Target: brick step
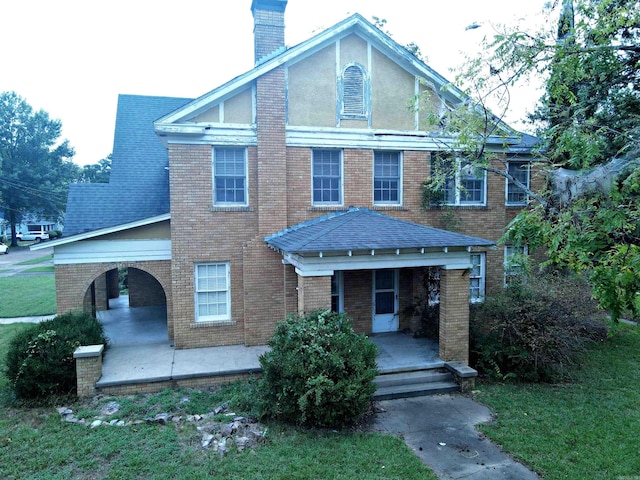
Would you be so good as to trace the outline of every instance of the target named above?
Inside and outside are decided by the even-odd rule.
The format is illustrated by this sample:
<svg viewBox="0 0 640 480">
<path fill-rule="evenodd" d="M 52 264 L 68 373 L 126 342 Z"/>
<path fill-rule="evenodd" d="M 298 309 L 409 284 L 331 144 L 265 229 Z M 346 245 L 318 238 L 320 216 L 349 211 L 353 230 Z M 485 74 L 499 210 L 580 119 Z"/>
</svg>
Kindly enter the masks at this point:
<svg viewBox="0 0 640 480">
<path fill-rule="evenodd" d="M 431 369 L 415 371 L 394 373 L 379 375 L 374 379 L 377 389 L 374 395 L 374 400 L 386 400 L 400 398 L 405 398 L 460 391 L 460 387 L 451 373 L 443 369 Z"/>
</svg>

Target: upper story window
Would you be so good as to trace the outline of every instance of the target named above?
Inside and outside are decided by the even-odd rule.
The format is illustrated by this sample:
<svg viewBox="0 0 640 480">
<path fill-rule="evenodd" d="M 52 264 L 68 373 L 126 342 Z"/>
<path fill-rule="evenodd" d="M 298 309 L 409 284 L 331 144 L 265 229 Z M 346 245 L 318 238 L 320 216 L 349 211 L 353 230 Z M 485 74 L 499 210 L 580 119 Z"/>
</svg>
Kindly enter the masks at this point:
<svg viewBox="0 0 640 480">
<path fill-rule="evenodd" d="M 509 160 L 507 164 L 507 172 L 516 179 L 528 188 L 530 187 L 530 163 L 526 161 Z M 526 190 L 517 185 L 511 180 L 507 180 L 506 191 L 506 205 L 526 205 L 528 202 L 528 196 Z"/>
<path fill-rule="evenodd" d="M 439 197 L 432 201 L 433 204 L 442 204 L 456 206 L 475 205 L 486 206 L 486 171 L 474 167 L 462 159 L 433 155 L 431 165 L 432 172 L 436 172 L 443 177 L 443 185 Z"/>
<path fill-rule="evenodd" d="M 207 264 L 197 264 L 195 267 L 195 298 L 196 322 L 211 321 L 228 321 L 231 319 L 230 312 L 230 290 L 229 267 L 229 263 L 211 263 Z"/>
<path fill-rule="evenodd" d="M 340 150 L 313 150 L 312 161 L 312 196 L 314 205 L 342 205 L 342 156 Z"/>
<path fill-rule="evenodd" d="M 484 301 L 485 291 L 485 253 L 473 253 L 470 255 L 471 267 L 469 276 L 470 280 L 470 303 L 478 303 Z"/>
<path fill-rule="evenodd" d="M 361 65 L 353 63 L 346 66 L 343 70 L 339 85 L 340 89 L 340 117 L 347 119 L 367 119 L 369 114 L 370 96 L 369 80 L 365 70 Z"/>
<path fill-rule="evenodd" d="M 379 205 L 389 204 L 394 205 L 401 204 L 401 161 L 399 152 L 374 152 L 374 175 L 373 182 L 374 204 Z"/>
<path fill-rule="evenodd" d="M 214 205 L 248 205 L 247 176 L 247 161 L 246 148 L 239 148 L 217 147 L 213 151 L 213 201 Z"/>
</svg>

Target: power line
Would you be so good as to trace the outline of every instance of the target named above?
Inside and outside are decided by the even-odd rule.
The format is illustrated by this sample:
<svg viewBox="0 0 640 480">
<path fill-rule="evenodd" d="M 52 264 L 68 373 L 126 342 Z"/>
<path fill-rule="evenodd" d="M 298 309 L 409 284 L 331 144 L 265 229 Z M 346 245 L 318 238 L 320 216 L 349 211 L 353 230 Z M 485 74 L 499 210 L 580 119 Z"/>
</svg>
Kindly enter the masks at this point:
<svg viewBox="0 0 640 480">
<path fill-rule="evenodd" d="M 33 187 L 26 183 L 15 180 L 10 180 L 4 179 L 0 177 L 0 182 L 4 183 L 12 187 L 27 190 L 26 194 L 30 191 L 35 193 L 29 193 L 42 198 L 53 197 L 59 200 L 66 200 L 66 195 L 61 193 L 52 192 L 51 190 L 44 190 Z"/>
</svg>

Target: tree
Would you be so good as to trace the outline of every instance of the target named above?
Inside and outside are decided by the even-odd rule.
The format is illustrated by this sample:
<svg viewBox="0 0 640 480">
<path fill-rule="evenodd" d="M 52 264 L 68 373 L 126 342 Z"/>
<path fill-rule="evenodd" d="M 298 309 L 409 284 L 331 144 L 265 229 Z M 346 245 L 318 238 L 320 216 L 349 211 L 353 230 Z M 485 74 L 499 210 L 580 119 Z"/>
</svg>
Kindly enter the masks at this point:
<svg viewBox="0 0 640 480">
<path fill-rule="evenodd" d="M 78 183 L 107 183 L 109 182 L 112 159 L 112 155 L 110 154 L 105 158 L 100 160 L 95 164 L 84 165 L 79 172 L 78 179 Z"/>
<path fill-rule="evenodd" d="M 593 295 L 617 320 L 625 311 L 636 317 L 640 314 L 640 250 L 640 96 L 640 11 L 635 0 L 563 0 L 560 6 L 556 0 L 547 13 L 557 15 L 557 21 L 547 21 L 545 29 L 534 33 L 505 27 L 491 39 L 484 42 L 484 53 L 478 58 L 468 59 L 457 79 L 468 100 L 437 120 L 450 135 L 450 146 L 466 162 L 478 168 L 507 178 L 526 191 L 535 202 L 510 225 L 505 237 L 509 241 L 547 249 L 550 262 L 587 274 L 593 286 Z M 546 89 L 530 119 L 541 141 L 536 161 L 546 180 L 545 189 L 533 191 L 513 178 L 505 168 L 500 167 L 500 155 L 487 149 L 487 138 L 494 136 L 506 138 L 515 134 L 501 120 L 509 107 L 510 93 L 514 85 L 534 77 L 543 78 Z M 432 193 L 442 186 L 442 174 L 437 172 L 425 185 L 426 194 Z"/>
<path fill-rule="evenodd" d="M 76 174 L 78 168 L 70 161 L 74 153 L 67 140 L 60 142 L 62 122 L 50 118 L 47 112 L 42 110 L 36 111 L 22 98 L 14 92 L 2 92 L 0 96 L 0 210 L 11 227 L 12 245 L 17 246 L 16 226 L 27 213 L 58 218 L 65 209 L 68 186 Z"/>
</svg>

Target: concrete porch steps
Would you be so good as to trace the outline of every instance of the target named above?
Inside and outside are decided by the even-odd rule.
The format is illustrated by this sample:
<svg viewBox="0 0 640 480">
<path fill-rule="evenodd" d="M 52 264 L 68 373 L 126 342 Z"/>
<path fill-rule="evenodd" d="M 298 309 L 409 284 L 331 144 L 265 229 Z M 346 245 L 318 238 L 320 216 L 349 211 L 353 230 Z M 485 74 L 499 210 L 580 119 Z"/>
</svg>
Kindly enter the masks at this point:
<svg viewBox="0 0 640 480">
<path fill-rule="evenodd" d="M 452 373 L 443 368 L 430 369 L 381 374 L 374 379 L 377 389 L 374 395 L 374 400 L 384 400 L 413 397 L 460 391 L 460 385 L 456 382 Z"/>
</svg>

